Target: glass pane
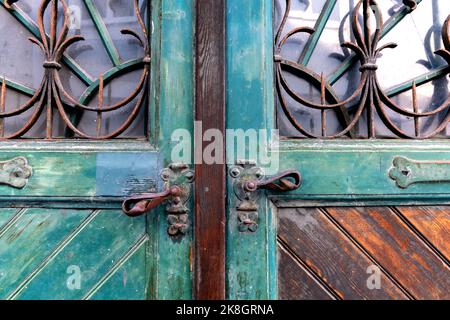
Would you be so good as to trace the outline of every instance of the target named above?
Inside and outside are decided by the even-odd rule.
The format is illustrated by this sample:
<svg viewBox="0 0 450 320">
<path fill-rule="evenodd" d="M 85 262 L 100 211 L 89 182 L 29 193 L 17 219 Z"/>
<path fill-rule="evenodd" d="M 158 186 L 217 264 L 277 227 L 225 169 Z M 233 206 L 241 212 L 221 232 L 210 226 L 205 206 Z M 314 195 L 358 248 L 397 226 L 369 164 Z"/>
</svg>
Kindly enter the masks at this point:
<svg viewBox="0 0 450 320">
<path fill-rule="evenodd" d="M 148 136 L 148 102 L 145 97 L 149 79 L 149 67 L 146 50 L 148 35 L 142 31 L 133 1 L 123 0 L 65 0 L 51 1 L 44 11 L 42 27 L 38 24 L 41 7 L 44 1 L 22 0 L 10 6 L 0 3 L 0 83 L 2 87 L 0 95 L 0 138 L 88 138 L 93 139 L 118 138 L 143 138 Z M 141 22 L 147 21 L 148 0 L 142 0 L 138 2 Z M 55 24 L 56 32 L 52 34 L 52 19 L 53 3 L 57 3 Z M 82 40 L 73 42 L 69 47 L 63 47 L 63 42 L 71 38 L 82 36 Z M 45 30 L 47 41 L 43 41 L 39 28 Z M 38 45 L 29 41 L 30 36 L 35 38 Z M 121 32 L 125 29 L 132 30 L 135 34 Z M 62 34 L 66 22 L 67 28 L 67 35 Z M 58 50 L 64 54 L 62 57 L 56 54 Z M 50 91 L 50 113 L 48 105 Z"/>
<path fill-rule="evenodd" d="M 414 10 L 399 0 L 378 1 L 330 0 L 275 0 L 274 13 L 274 29 L 279 33 L 275 40 L 277 97 L 277 122 L 281 135 L 286 137 L 345 138 L 428 138 L 446 137 L 450 134 L 448 126 L 450 103 L 448 99 L 449 87 L 447 62 L 434 51 L 444 49 L 442 29 L 450 10 L 450 2 L 443 0 L 421 1 Z M 379 52 L 375 51 L 390 43 L 397 43 L 396 48 L 387 48 Z M 298 27 L 309 27 L 315 31 L 295 32 Z M 357 41 L 356 25 L 361 29 L 362 41 Z M 364 20 L 364 9 L 367 5 L 368 20 Z M 381 35 L 381 40 L 376 37 L 376 29 Z M 344 42 L 353 44 L 343 47 Z M 362 50 L 356 57 L 355 51 Z M 286 12 L 286 21 L 282 24 Z"/>
</svg>

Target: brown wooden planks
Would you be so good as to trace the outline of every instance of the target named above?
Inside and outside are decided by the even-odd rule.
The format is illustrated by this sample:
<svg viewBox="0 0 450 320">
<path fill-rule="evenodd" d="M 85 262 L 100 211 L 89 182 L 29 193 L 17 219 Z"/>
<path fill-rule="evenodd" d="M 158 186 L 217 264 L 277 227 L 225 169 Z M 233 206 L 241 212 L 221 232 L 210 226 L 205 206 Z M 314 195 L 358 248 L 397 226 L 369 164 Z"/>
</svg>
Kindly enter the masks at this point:
<svg viewBox="0 0 450 320">
<path fill-rule="evenodd" d="M 450 208 L 448 207 L 434 206 L 436 207 L 397 207 L 396 209 L 427 239 L 439 252 L 445 256 L 447 260 L 450 260 Z"/>
<path fill-rule="evenodd" d="M 333 295 L 321 285 L 317 280 L 312 277 L 298 261 L 286 250 L 282 244 L 278 244 L 278 256 L 279 272 L 278 276 L 281 280 L 279 283 L 279 300 L 327 300 L 334 299 Z"/>
<path fill-rule="evenodd" d="M 368 276 L 367 269 L 374 264 L 366 255 L 331 222 L 320 209 L 298 208 L 296 209 L 282 209 L 278 211 L 279 221 L 278 236 L 311 270 L 319 276 L 326 285 L 334 291 L 337 296 L 343 299 L 406 299 L 407 297 L 385 274 L 381 274 L 381 289 L 370 290 L 367 285 Z M 280 278 L 280 283 L 286 280 Z"/>
<path fill-rule="evenodd" d="M 202 122 L 202 138 L 205 131 L 209 129 L 219 130 L 222 134 L 222 150 L 216 150 L 216 155 L 221 152 L 223 156 L 217 164 L 196 164 L 195 169 L 196 174 L 195 187 L 195 249 L 194 278 L 194 295 L 196 299 L 225 299 L 225 183 L 226 179 L 224 139 L 225 127 L 225 96 L 226 92 L 225 67 L 225 13 L 226 9 L 224 0 L 196 0 L 196 66 L 196 120 Z M 200 155 L 209 142 L 202 145 L 196 145 L 196 151 L 201 151 Z"/>
<path fill-rule="evenodd" d="M 385 207 L 377 208 L 333 208 L 327 209 L 331 216 L 341 225 L 399 282 L 417 299 L 450 299 L 450 268 L 418 237 L 408 227 L 393 211 Z"/>
</svg>

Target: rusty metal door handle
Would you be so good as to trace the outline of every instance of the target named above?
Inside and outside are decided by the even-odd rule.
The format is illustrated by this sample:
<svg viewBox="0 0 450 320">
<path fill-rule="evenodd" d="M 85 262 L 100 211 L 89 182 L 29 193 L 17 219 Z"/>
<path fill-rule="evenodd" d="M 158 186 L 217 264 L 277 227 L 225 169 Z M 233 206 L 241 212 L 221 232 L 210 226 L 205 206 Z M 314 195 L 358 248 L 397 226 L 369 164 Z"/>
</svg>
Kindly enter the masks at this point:
<svg viewBox="0 0 450 320">
<path fill-rule="evenodd" d="M 130 217 L 137 217 L 147 213 L 166 202 L 165 210 L 168 215 L 167 219 L 168 225 L 168 233 L 172 236 L 182 236 L 188 231 L 189 225 L 189 210 L 187 204 L 191 194 L 191 185 L 194 180 L 194 172 L 185 164 L 176 163 L 170 165 L 161 172 L 161 178 L 164 182 L 164 187 L 165 191 L 158 193 L 148 193 L 132 196 L 124 200 L 122 204 L 122 209 L 125 214 Z"/>
<path fill-rule="evenodd" d="M 169 200 L 176 201 L 181 201 L 180 197 L 181 195 L 181 190 L 179 186 L 174 186 L 169 189 L 163 192 L 157 193 L 150 193 L 132 197 L 128 198 L 123 202 L 122 207 L 123 212 L 127 215 L 131 217 L 137 217 L 149 212 L 165 202 Z"/>
<path fill-rule="evenodd" d="M 264 189 L 277 192 L 286 192 L 293 191 L 297 189 L 301 186 L 301 175 L 298 171 L 294 170 L 288 170 L 276 175 L 259 181 L 255 181 L 249 180 L 244 183 L 244 189 L 249 192 L 253 192 L 259 189 Z"/>
<path fill-rule="evenodd" d="M 229 174 L 233 180 L 233 188 L 237 199 L 236 203 L 236 207 L 238 219 L 238 227 L 240 232 L 256 232 L 258 228 L 258 222 L 259 198 L 261 194 L 258 190 L 269 190 L 275 192 L 288 192 L 293 191 L 301 187 L 302 181 L 300 172 L 293 170 L 288 170 L 272 176 L 265 178 L 262 169 L 258 167 L 253 163 L 243 162 L 234 166 L 229 170 Z"/>
</svg>

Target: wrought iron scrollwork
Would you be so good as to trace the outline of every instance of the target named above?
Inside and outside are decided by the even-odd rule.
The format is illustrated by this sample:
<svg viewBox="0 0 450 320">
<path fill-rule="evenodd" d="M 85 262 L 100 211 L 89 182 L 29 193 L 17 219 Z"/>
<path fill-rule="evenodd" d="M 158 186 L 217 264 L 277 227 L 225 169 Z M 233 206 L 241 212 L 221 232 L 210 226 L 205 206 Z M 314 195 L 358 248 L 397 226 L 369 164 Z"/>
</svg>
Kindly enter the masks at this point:
<svg viewBox="0 0 450 320">
<path fill-rule="evenodd" d="M 148 94 L 147 90 L 150 71 L 150 48 L 147 30 L 139 9 L 139 0 L 134 0 L 134 11 L 140 27 L 140 32 L 124 28 L 121 33 L 135 38 L 144 49 L 144 56 L 142 60 L 143 71 L 135 88 L 129 96 L 118 102 L 109 106 L 103 104 L 104 88 L 110 80 L 105 75 L 101 75 L 96 83 L 96 90 L 98 94 L 98 107 L 93 107 L 83 104 L 74 97 L 64 88 L 61 78 L 60 72 L 63 56 L 68 48 L 75 43 L 85 39 L 80 35 L 68 37 L 70 11 L 65 0 L 42 0 L 38 11 L 37 24 L 39 31 L 39 37 L 30 37 L 29 40 L 40 48 L 44 55 L 43 67 L 45 71 L 42 81 L 32 97 L 27 102 L 20 106 L 11 108 L 6 107 L 6 98 L 7 81 L 3 77 L 0 93 L 0 105 L 1 139 L 21 138 L 35 125 L 42 114 L 46 113 L 46 139 L 54 139 L 53 128 L 53 117 L 56 110 L 66 126 L 80 138 L 104 140 L 118 137 L 130 127 L 137 117 L 144 104 L 146 98 Z M 116 129 L 105 135 L 101 134 L 102 117 L 106 113 L 121 109 L 133 102 L 133 107 L 123 123 Z M 95 112 L 97 117 L 96 135 L 88 134 L 74 124 L 69 111 L 88 112 Z M 18 131 L 4 136 L 4 119 L 23 114 L 34 107 L 34 110 L 29 118 Z M 14 3 L 20 0 L 3 0 L 4 6 L 9 10 L 15 10 Z M 60 5 L 64 13 L 61 30 L 58 30 L 58 11 Z M 50 10 L 50 21 L 48 33 L 44 19 L 47 10 Z"/>
<path fill-rule="evenodd" d="M 434 137 L 441 133 L 446 129 L 450 119 L 450 97 L 431 111 L 420 113 L 417 98 L 417 83 L 412 81 L 412 106 L 401 106 L 395 103 L 381 87 L 377 73 L 378 67 L 377 63 L 381 52 L 386 49 L 394 49 L 398 46 L 394 43 L 380 44 L 384 26 L 383 17 L 375 0 L 362 0 L 358 2 L 351 14 L 351 23 L 352 31 L 355 42 L 345 42 L 340 45 L 354 52 L 361 65 L 360 70 L 361 78 L 356 90 L 346 100 L 340 100 L 333 89 L 331 81 L 322 75 L 316 73 L 303 64 L 283 57 L 282 52 L 283 47 L 289 39 L 295 35 L 302 33 L 314 34 L 316 30 L 306 27 L 298 27 L 285 33 L 285 27 L 291 10 L 292 0 L 286 0 L 286 9 L 275 38 L 275 57 L 276 81 L 279 103 L 288 120 L 299 133 L 310 138 L 331 139 L 349 136 L 366 111 L 368 138 L 377 138 L 375 118 L 377 114 L 385 126 L 395 135 L 400 138 L 417 139 L 426 139 Z M 321 136 L 306 130 L 294 115 L 292 107 L 287 100 L 287 96 L 297 104 L 321 111 L 322 117 Z M 320 90 L 320 103 L 313 102 L 300 95 L 285 76 L 286 70 L 292 70 L 303 79 Z M 450 17 L 445 21 L 442 31 L 444 48 L 436 51 L 435 55 L 442 56 L 450 66 Z M 326 120 L 326 112 L 330 110 L 338 111 L 343 117 L 345 125 L 337 131 L 329 135 Z M 389 112 L 411 118 L 414 123 L 414 135 L 403 130 L 393 121 Z M 419 119 L 435 116 L 442 113 L 446 114 L 436 127 L 427 132 L 423 132 Z M 418 5 L 417 1 L 409 0 L 402 1 L 407 13 L 412 12 Z M 370 25 L 370 19 L 376 20 L 376 30 L 372 31 Z M 442 74 L 443 78 L 450 73 L 448 66 Z M 351 117 L 349 111 L 353 106 L 357 106 Z M 363 19 L 359 19 L 361 11 Z"/>
</svg>

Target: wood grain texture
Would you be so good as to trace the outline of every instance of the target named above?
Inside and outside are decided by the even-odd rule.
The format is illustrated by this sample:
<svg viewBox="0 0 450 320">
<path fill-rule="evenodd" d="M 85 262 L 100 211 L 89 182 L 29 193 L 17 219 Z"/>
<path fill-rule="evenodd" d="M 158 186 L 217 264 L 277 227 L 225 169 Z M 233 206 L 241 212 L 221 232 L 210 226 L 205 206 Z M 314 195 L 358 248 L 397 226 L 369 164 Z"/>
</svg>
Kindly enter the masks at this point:
<svg viewBox="0 0 450 320">
<path fill-rule="evenodd" d="M 330 300 L 334 299 L 333 295 L 331 294 L 309 273 L 305 269 L 298 261 L 298 260 L 290 254 L 282 244 L 278 244 L 279 264 L 279 272 L 278 276 L 281 280 L 279 290 L 280 294 L 278 299 L 283 300 Z"/>
<path fill-rule="evenodd" d="M 146 252 L 148 241 L 145 218 L 130 219 L 119 211 L 38 209 L 21 209 L 14 214 L 1 230 L 0 239 L 0 295 L 1 299 L 80 299 L 84 298 L 133 299 L 145 299 L 148 283 L 146 272 L 147 264 Z M 80 288 L 68 287 L 68 282 L 73 274 L 74 267 L 79 270 Z M 109 292 L 113 282 L 117 287 Z M 0 216 L 4 214 L 2 209 Z"/>
<path fill-rule="evenodd" d="M 300 208 L 293 208 L 278 209 L 279 223 L 278 237 L 285 248 L 279 248 L 279 297 L 305 299 L 310 298 L 323 299 L 320 291 L 310 289 L 310 279 L 304 279 L 303 287 L 299 288 L 298 282 L 305 268 L 322 284 L 343 299 L 391 299 L 395 298 L 430 299 L 448 299 L 450 295 L 450 271 L 448 263 L 449 222 L 450 207 L 427 207 L 321 208 L 316 209 Z M 365 268 L 371 264 L 377 265 L 383 273 L 380 290 L 367 290 L 366 281 L 370 275 Z M 299 263 L 296 267 L 293 259 Z"/>
<path fill-rule="evenodd" d="M 275 122 L 273 118 L 275 114 L 273 107 L 274 102 L 273 77 L 273 38 L 272 27 L 273 1 L 247 0 L 243 6 L 243 0 L 227 0 L 227 43 L 226 49 L 227 55 L 227 108 L 226 113 L 227 129 L 236 130 L 248 130 L 271 129 Z M 238 218 L 236 199 L 233 195 L 233 183 L 228 178 L 227 191 L 228 196 L 227 205 L 227 231 L 227 298 L 244 300 L 259 299 L 275 299 L 277 295 L 276 258 L 276 228 L 275 213 L 271 211 L 270 203 L 265 197 L 261 197 L 259 214 L 258 231 L 254 234 L 243 234 L 239 232 L 237 224 Z M 238 158 L 238 152 L 249 151 L 250 147 L 248 143 L 237 150 L 235 145 L 228 140 L 227 147 L 228 163 L 233 164 Z M 258 141 L 258 145 L 261 150 L 269 150 L 268 141 Z"/>
<path fill-rule="evenodd" d="M 225 68 L 225 0 L 197 0 L 196 5 L 196 120 L 202 122 L 202 131 L 197 133 L 202 135 L 211 128 L 221 135 L 214 138 L 219 140 L 214 142 L 221 148 L 215 151 L 215 155 L 221 155 L 214 164 L 202 163 L 195 166 L 196 173 L 195 184 L 195 217 L 196 225 L 195 232 L 194 295 L 197 299 L 225 299 L 225 197 L 226 191 L 225 182 L 226 178 L 225 155 L 225 97 L 226 91 Z M 211 142 L 205 142 L 202 146 L 196 145 L 196 150 L 203 151 Z"/>
<path fill-rule="evenodd" d="M 280 210 L 278 214 L 279 220 L 279 237 L 296 255 L 306 265 L 321 279 L 338 299 L 374 299 L 378 300 L 393 299 L 404 299 L 408 297 L 382 272 L 381 277 L 382 287 L 377 290 L 370 289 L 367 284 L 368 274 L 366 269 L 376 264 L 349 239 L 318 209 L 299 208 L 295 210 L 289 209 Z"/>
<path fill-rule="evenodd" d="M 376 207 L 374 208 L 331 208 L 327 210 L 332 217 L 360 243 L 375 259 L 417 299 L 450 299 L 450 267 L 441 259 L 418 237 L 398 217 L 391 209 L 384 207 Z"/>
<path fill-rule="evenodd" d="M 31 149 L 25 152 L 23 150 L 4 152 L 0 152 L 0 162 L 20 156 L 26 157 L 33 171 L 27 185 L 22 189 L 17 189 L 4 185 L 0 185 L 0 196 L 13 202 L 16 198 L 45 197 L 75 197 L 79 198 L 122 197 L 130 194 L 149 191 L 156 183 L 160 169 L 157 161 L 159 153 L 142 151 L 140 152 L 123 150 L 119 152 L 89 151 L 74 152 L 68 151 L 64 152 L 56 151 L 40 151 Z"/>
<path fill-rule="evenodd" d="M 171 1 L 159 0 L 151 2 L 154 30 L 151 36 L 152 47 L 155 51 L 152 55 L 152 72 L 153 78 L 158 80 L 152 83 L 151 94 L 156 99 L 150 99 L 154 105 L 156 121 L 152 124 L 157 128 L 157 143 L 160 154 L 161 168 L 167 167 L 173 161 L 172 154 L 174 143 L 172 136 L 176 130 L 183 129 L 193 134 L 194 106 L 194 33 L 195 15 L 194 0 L 185 0 Z M 149 256 L 157 258 L 150 260 L 151 264 L 148 271 L 148 276 L 152 283 L 148 293 L 148 298 L 161 300 L 168 299 L 192 299 L 193 295 L 192 284 L 193 279 L 192 264 L 193 228 L 182 238 L 175 241 L 167 235 L 167 214 L 164 207 L 160 207 L 148 217 L 148 232 L 151 237 L 150 242 Z M 192 227 L 194 223 L 193 216 L 189 216 Z M 188 205 L 193 213 L 192 201 Z"/>
<path fill-rule="evenodd" d="M 423 236 L 432 245 L 448 260 L 450 260 L 450 207 L 438 206 L 440 207 L 398 207 L 396 208 Z"/>
</svg>

